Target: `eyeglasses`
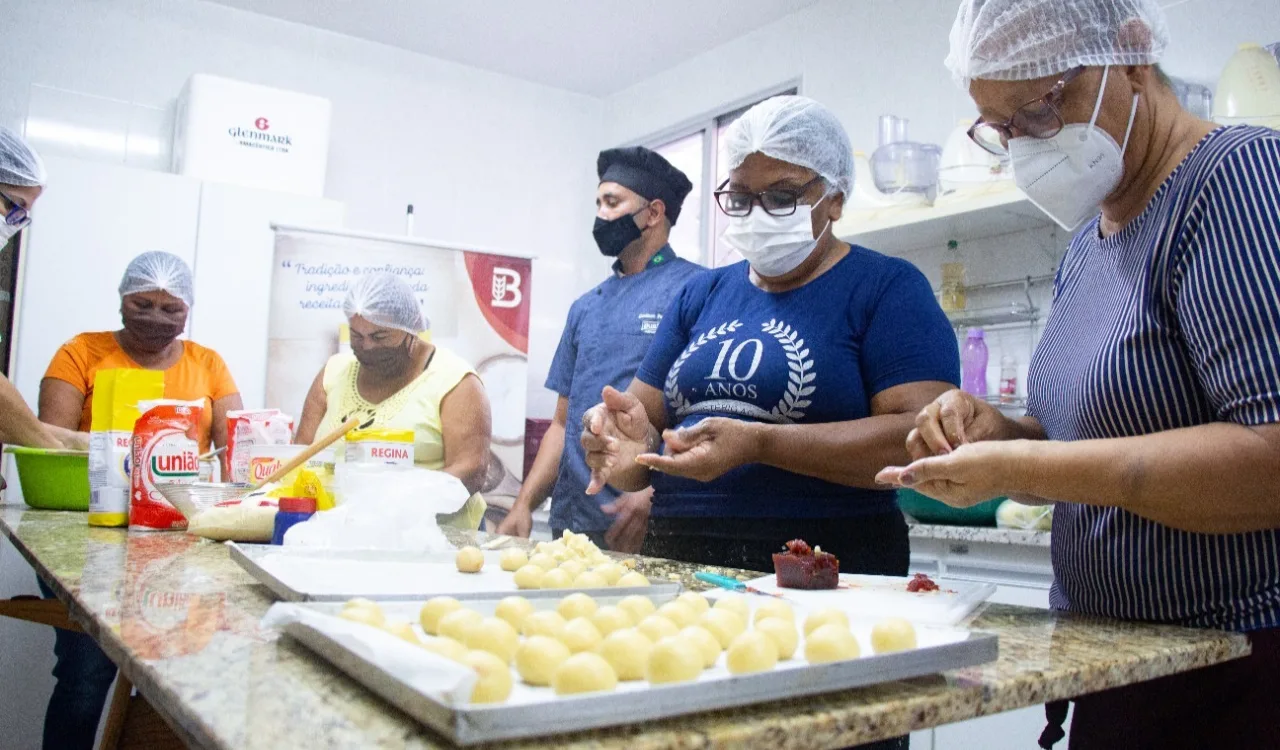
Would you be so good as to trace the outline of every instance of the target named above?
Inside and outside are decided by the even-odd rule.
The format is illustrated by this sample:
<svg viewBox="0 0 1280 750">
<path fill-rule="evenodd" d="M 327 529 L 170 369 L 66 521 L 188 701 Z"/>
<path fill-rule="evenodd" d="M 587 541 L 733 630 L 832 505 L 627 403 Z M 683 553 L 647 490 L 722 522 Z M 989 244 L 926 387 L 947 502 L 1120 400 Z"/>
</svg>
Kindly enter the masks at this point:
<svg viewBox="0 0 1280 750">
<path fill-rule="evenodd" d="M 31 218 L 27 210 L 18 204 L 14 199 L 4 192 L 0 191 L 0 198 L 10 205 L 10 209 L 4 214 L 4 223 L 9 226 L 16 227 L 20 230 L 30 224 Z"/>
<path fill-rule="evenodd" d="M 726 179 L 714 193 L 718 205 L 723 213 L 732 217 L 744 217 L 750 214 L 754 205 L 759 204 L 766 213 L 775 216 L 786 216 L 794 214 L 799 200 L 807 190 L 824 179 L 820 175 L 797 189 L 773 188 L 756 193 L 722 189 L 730 182 Z"/>
<path fill-rule="evenodd" d="M 1061 132 L 1065 124 L 1059 110 L 1064 88 L 1085 70 L 1085 66 L 1079 66 L 1066 72 L 1058 82 L 1044 96 L 1026 103 L 1017 109 L 1009 120 L 1003 123 L 979 121 L 969 129 L 968 134 L 973 141 L 985 150 L 997 156 L 1008 155 L 1008 141 L 1013 137 L 1026 136 L 1041 139 L 1051 138 Z"/>
</svg>

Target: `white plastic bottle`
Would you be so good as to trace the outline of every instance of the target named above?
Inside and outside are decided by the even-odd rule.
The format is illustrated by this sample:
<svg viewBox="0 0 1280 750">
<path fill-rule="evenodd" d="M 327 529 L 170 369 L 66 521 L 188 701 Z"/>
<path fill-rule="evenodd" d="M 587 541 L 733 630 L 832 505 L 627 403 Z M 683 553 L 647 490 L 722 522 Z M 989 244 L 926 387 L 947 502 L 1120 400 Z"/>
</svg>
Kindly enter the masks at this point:
<svg viewBox="0 0 1280 750">
<path fill-rule="evenodd" d="M 1017 397 L 1017 359 L 1011 354 L 1004 354 L 1001 359 L 1001 365 L 999 395 L 1001 404 L 1010 404 L 1015 402 Z"/>
</svg>

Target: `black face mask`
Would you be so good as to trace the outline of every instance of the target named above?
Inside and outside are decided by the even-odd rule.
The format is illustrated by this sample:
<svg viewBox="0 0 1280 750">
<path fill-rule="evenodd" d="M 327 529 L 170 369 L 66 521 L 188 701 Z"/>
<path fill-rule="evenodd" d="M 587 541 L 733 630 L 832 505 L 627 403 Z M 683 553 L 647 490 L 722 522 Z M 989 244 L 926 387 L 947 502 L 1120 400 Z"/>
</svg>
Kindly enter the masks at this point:
<svg viewBox="0 0 1280 750">
<path fill-rule="evenodd" d="M 607 220 L 597 217 L 593 229 L 593 235 L 601 253 L 608 257 L 617 257 L 633 242 L 641 238 L 644 231 L 634 222 L 635 216 L 649 207 L 647 206 L 632 214 L 621 216 L 611 220 Z"/>
<path fill-rule="evenodd" d="M 357 349 L 353 347 L 352 352 L 361 366 L 384 376 L 393 376 L 401 374 L 407 369 L 412 359 L 412 345 L 413 337 L 407 334 L 402 345 L 391 347 L 374 347 Z"/>
<path fill-rule="evenodd" d="M 184 332 L 186 323 L 186 313 L 174 315 L 156 311 L 139 312 L 122 311 L 123 326 L 138 347 L 149 353 L 160 353 Z"/>
</svg>

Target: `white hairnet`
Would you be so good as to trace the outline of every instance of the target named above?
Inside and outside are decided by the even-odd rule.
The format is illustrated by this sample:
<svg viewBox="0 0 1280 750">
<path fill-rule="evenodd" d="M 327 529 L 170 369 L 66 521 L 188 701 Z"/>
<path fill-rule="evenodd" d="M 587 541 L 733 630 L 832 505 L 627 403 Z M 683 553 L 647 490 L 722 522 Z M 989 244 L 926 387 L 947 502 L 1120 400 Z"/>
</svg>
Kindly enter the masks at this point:
<svg viewBox="0 0 1280 750">
<path fill-rule="evenodd" d="M 38 154 L 17 134 L 8 128 L 0 127 L 0 184 L 22 187 L 45 186 L 47 177 L 44 165 Z"/>
<path fill-rule="evenodd" d="M 776 96 L 757 104 L 732 123 L 724 136 L 730 170 L 738 167 L 750 154 L 758 152 L 770 157 L 813 170 L 837 190 L 842 192 L 846 200 L 851 196 L 854 176 L 853 152 L 847 133 L 838 119 L 824 106 L 809 98 L 798 96 Z"/>
<path fill-rule="evenodd" d="M 427 322 L 413 287 L 401 277 L 389 272 L 380 272 L 363 276 L 352 283 L 344 301 L 343 309 L 348 320 L 357 315 L 378 326 L 399 330 L 416 335 L 426 330 Z"/>
<path fill-rule="evenodd" d="M 189 308 L 193 306 L 193 283 L 192 272 L 186 263 L 176 255 L 161 251 L 151 251 L 142 254 L 133 259 L 127 267 L 119 287 L 119 292 L 122 297 L 131 294 L 155 291 L 164 291 L 183 301 Z"/>
<path fill-rule="evenodd" d="M 962 0 L 950 37 L 950 51 L 945 62 L 958 82 L 965 86 L 974 79 L 1003 80 L 1028 80 L 1059 74 L 1077 66 L 1146 65 L 1158 63 L 1168 43 L 1168 34 L 1164 13 L 1154 0 Z"/>
</svg>

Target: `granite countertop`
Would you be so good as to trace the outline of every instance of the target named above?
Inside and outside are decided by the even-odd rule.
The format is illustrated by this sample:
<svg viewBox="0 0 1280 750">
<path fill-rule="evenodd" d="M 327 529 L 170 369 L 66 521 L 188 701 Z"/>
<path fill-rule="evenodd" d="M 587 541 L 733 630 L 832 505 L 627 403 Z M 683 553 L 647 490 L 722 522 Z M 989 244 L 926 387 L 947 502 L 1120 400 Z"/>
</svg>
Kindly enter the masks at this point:
<svg viewBox="0 0 1280 750">
<path fill-rule="evenodd" d="M 435 748 L 449 745 L 299 645 L 258 624 L 273 599 L 231 560 L 224 546 L 179 533 L 136 533 L 87 527 L 84 514 L 0 508 L 0 529 L 48 582 L 121 669 L 188 743 L 196 747 L 274 750 L 366 747 Z M 994 604 L 979 612 L 967 626 L 999 634 L 1000 659 L 986 665 L 927 677 L 796 700 L 504 745 L 510 747 L 627 748 L 783 748 L 840 747 L 1136 682 L 1225 661 L 1249 653 L 1245 637 L 1225 633 L 1101 620 Z M 691 578 L 695 566 L 641 558 L 638 567 L 653 579 L 677 579 L 692 588 L 705 588 Z M 472 540 L 478 535 L 455 534 L 454 543 Z"/>
<path fill-rule="evenodd" d="M 962 542 L 1028 546 L 1035 547 L 1049 547 L 1051 538 L 1050 531 L 1041 531 L 984 527 L 920 524 L 909 521 L 909 536 L 913 538 L 927 538 Z"/>
</svg>

